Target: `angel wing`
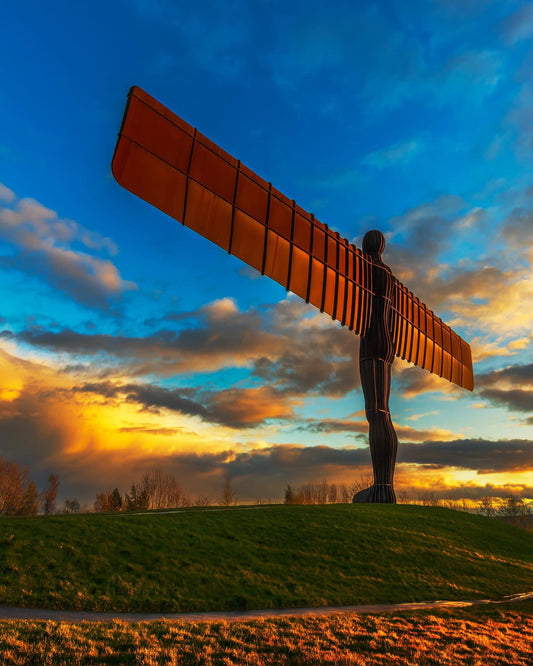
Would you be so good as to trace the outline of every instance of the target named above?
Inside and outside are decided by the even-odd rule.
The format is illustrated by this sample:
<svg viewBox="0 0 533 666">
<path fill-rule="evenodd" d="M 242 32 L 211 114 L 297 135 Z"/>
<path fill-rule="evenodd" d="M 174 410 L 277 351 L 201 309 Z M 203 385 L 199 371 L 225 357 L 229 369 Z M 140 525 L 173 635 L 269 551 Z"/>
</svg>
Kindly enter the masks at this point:
<svg viewBox="0 0 533 666">
<path fill-rule="evenodd" d="M 364 335 L 368 327 L 372 302 L 371 261 L 363 252 L 306 211 L 141 89 L 134 86 L 130 91 L 112 162 L 112 172 L 118 183 L 136 195 L 205 237 L 339 321 L 357 334 Z M 473 383 L 470 346 L 395 279 L 392 323 L 397 355 L 471 390 Z"/>
</svg>

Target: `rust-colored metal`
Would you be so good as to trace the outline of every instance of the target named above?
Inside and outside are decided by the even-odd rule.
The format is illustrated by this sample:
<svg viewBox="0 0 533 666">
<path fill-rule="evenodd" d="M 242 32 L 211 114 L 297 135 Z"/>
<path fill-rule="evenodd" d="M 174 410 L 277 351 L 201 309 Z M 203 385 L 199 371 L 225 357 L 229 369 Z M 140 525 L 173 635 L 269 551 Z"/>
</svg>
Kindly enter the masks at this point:
<svg viewBox="0 0 533 666">
<path fill-rule="evenodd" d="M 365 339 L 372 321 L 372 311 L 380 297 L 373 284 L 376 280 L 376 258 L 356 247 L 313 216 L 138 87 L 133 87 L 130 92 L 112 163 L 112 171 L 119 184 L 279 283 Z M 468 390 L 473 390 L 472 358 L 469 345 L 407 289 L 397 278 L 390 274 L 390 306 L 386 306 L 393 353 Z"/>
<path fill-rule="evenodd" d="M 369 319 L 370 291 L 365 279 L 370 261 L 362 252 L 318 220 L 139 88 L 134 86 L 130 93 L 112 164 L 113 175 L 122 186 L 197 232 L 341 322 L 357 334 L 363 333 Z M 351 300 L 345 302 L 344 292 Z"/>
<path fill-rule="evenodd" d="M 339 321 L 357 334 L 363 335 L 369 323 L 372 291 L 371 282 L 371 262 L 360 250 L 323 224 L 138 87 L 130 89 L 128 103 L 112 163 L 113 175 L 122 186 L 199 233 Z M 400 282 L 394 277 L 392 304 L 392 329 L 396 355 L 469 390 L 474 389 L 470 346 L 421 302 Z"/>
</svg>

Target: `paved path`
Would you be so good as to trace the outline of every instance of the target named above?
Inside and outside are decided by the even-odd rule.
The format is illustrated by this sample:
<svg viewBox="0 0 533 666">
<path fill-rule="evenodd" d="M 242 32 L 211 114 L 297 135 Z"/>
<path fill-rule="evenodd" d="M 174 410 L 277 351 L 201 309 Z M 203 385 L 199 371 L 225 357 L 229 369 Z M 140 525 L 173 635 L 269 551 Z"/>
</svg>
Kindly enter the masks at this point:
<svg viewBox="0 0 533 666">
<path fill-rule="evenodd" d="M 130 622 L 168 620 L 195 621 L 226 621 L 237 620 L 241 621 L 285 617 L 319 616 L 350 612 L 361 613 L 392 612 L 439 608 L 462 608 L 477 605 L 505 603 L 529 599 L 533 599 L 533 592 L 513 595 L 497 600 L 436 601 L 388 604 L 365 604 L 345 606 L 332 606 L 308 608 L 273 609 L 242 611 L 224 611 L 181 613 L 126 613 L 56 610 L 13 607 L 0 607 L 0 619 L 46 620 L 72 622 L 93 621 L 91 622 L 119 620 Z"/>
</svg>

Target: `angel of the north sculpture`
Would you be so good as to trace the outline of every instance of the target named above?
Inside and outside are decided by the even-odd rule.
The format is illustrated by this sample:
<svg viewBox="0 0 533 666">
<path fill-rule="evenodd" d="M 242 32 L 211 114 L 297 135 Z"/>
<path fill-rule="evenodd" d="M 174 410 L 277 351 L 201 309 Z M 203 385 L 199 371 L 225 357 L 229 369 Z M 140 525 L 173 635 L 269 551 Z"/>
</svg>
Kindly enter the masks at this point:
<svg viewBox="0 0 533 666">
<path fill-rule="evenodd" d="M 360 354 L 360 371 L 369 428 L 369 440 L 374 476 L 374 485 L 354 495 L 353 502 L 395 503 L 393 477 L 398 443 L 388 407 L 392 363 L 396 355 L 471 391 L 474 387 L 470 346 L 407 289 L 381 260 L 385 242 L 381 231 L 371 230 L 365 235 L 361 250 L 322 223 L 137 86 L 130 91 L 112 162 L 112 172 L 120 185 L 208 239 L 332 317 L 361 337 Z"/>
</svg>

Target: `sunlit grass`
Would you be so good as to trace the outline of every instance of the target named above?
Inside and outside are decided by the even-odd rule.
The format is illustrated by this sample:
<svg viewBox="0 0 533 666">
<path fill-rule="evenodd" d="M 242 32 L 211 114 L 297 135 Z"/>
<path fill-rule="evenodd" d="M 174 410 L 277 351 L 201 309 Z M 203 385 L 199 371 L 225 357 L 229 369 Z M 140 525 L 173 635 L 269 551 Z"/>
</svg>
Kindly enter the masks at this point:
<svg viewBox="0 0 533 666">
<path fill-rule="evenodd" d="M 161 622 L 128 624 L 123 622 L 77 624 L 27 621 L 0 621 L 0 653 L 6 666 L 25 664 L 201 664 L 251 665 L 268 664 L 343 664 L 396 666 L 407 664 L 446 666 L 469 664 L 480 666 L 531 664 L 531 646 L 533 642 L 533 602 L 523 602 L 507 608 L 491 607 L 450 611 L 371 615 L 341 614 L 329 617 L 288 618 L 247 622 Z"/>
<path fill-rule="evenodd" d="M 0 522 L 0 604 L 9 605 L 92 610 L 141 611 L 182 611 L 311 606 L 398 601 L 492 597 L 533 590 L 533 534 L 497 521 L 437 507 L 365 505 L 282 506 L 142 515 L 89 515 L 25 518 L 3 518 Z"/>
</svg>

